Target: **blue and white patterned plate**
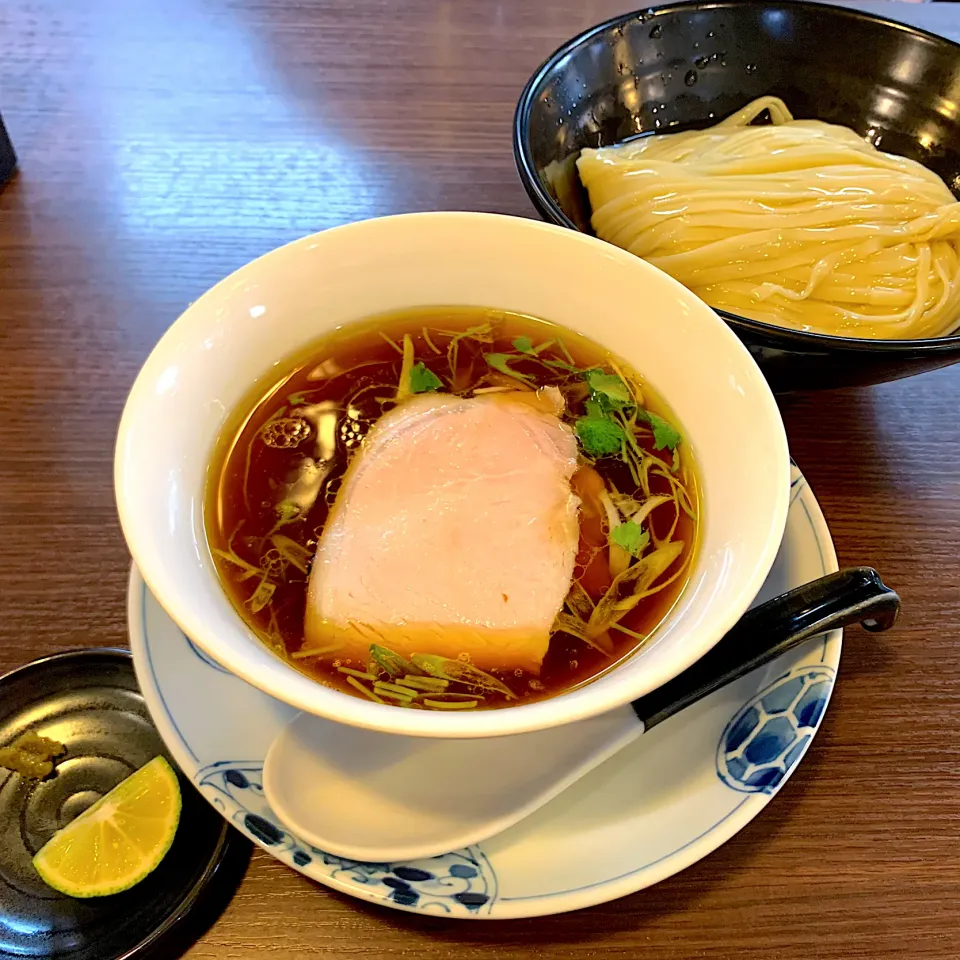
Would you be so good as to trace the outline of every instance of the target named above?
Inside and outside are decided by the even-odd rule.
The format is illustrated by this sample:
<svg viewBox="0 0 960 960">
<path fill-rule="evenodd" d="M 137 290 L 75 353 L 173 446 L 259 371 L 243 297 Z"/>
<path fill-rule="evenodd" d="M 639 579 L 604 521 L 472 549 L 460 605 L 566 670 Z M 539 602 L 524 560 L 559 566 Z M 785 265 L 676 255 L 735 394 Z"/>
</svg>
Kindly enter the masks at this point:
<svg viewBox="0 0 960 960">
<path fill-rule="evenodd" d="M 282 827 L 265 801 L 260 777 L 269 743 L 295 712 L 231 675 L 196 648 L 164 613 L 135 568 L 131 572 L 128 602 L 129 630 L 138 680 L 159 731 L 181 767 L 225 818 L 280 861 L 311 878 L 353 896 L 394 908 L 467 918 L 516 918 L 563 912 L 605 902 L 659 882 L 712 852 L 756 816 L 783 785 L 809 746 L 829 702 L 841 651 L 841 631 L 816 639 L 663 723 L 523 822 L 483 844 L 417 863 L 359 863 L 338 858 L 305 844 Z M 799 471 L 793 467 L 790 510 L 784 542 L 760 600 L 838 569 L 831 537 L 816 500 Z"/>
</svg>

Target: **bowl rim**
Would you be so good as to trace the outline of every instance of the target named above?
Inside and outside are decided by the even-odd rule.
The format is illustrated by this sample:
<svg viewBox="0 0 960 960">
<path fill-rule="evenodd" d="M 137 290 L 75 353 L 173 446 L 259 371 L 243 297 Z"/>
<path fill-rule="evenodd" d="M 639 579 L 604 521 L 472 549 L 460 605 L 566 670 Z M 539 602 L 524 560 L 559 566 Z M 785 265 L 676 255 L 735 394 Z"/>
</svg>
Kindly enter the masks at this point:
<svg viewBox="0 0 960 960">
<path fill-rule="evenodd" d="M 692 0 L 692 2 L 668 3 L 616 15 L 579 33 L 554 50 L 532 74 L 523 88 L 515 109 L 512 127 L 513 154 L 519 177 L 528 196 L 540 215 L 550 222 L 582 233 L 544 188 L 533 164 L 530 142 L 530 120 L 535 94 L 545 77 L 558 61 L 603 32 L 641 16 L 647 21 L 661 15 L 702 10 L 784 7 L 798 10 L 827 12 L 847 20 L 872 22 L 950 49 L 960 58 L 960 44 L 926 30 L 858 9 L 808 0 Z M 790 340 L 809 349 L 923 356 L 960 350 L 960 331 L 943 337 L 903 339 L 866 339 L 797 330 L 749 318 L 717 308 L 711 308 L 734 328 L 778 340 Z"/>
<path fill-rule="evenodd" d="M 396 709 L 350 697 L 338 691 L 327 691 L 352 702 L 351 709 L 326 709 L 318 709 L 312 680 L 310 695 L 291 689 L 282 679 L 276 683 L 258 674 L 245 654 L 230 650 L 225 654 L 211 639 L 202 614 L 191 611 L 162 571 L 163 563 L 142 546 L 143 528 L 134 518 L 134 506 L 130 503 L 129 464 L 124 452 L 137 410 L 148 398 L 147 387 L 164 352 L 194 318 L 234 284 L 239 276 L 253 266 L 293 255 L 325 236 L 375 229 L 374 224 L 448 223 L 453 226 L 475 221 L 498 222 L 501 228 L 554 234 L 569 243 L 593 247 L 598 256 L 631 264 L 630 269 L 657 274 L 679 297 L 703 310 L 705 322 L 710 309 L 696 295 L 663 272 L 622 250 L 579 232 L 571 234 L 555 225 L 528 218 L 482 212 L 433 211 L 369 218 L 305 236 L 266 252 L 223 278 L 189 304 L 151 349 L 127 397 L 119 424 L 114 459 L 114 491 L 121 527 L 127 546 L 151 591 L 176 624 L 195 643 L 230 672 L 277 699 L 315 715 L 351 725 L 409 736 L 448 738 L 492 737 L 528 732 L 569 723 L 624 706 L 631 699 L 668 681 L 708 651 L 749 607 L 771 569 L 779 549 L 789 507 L 789 454 L 785 429 L 774 395 L 749 351 L 726 325 L 716 319 L 716 332 L 744 362 L 743 372 L 756 390 L 761 419 L 769 419 L 771 439 L 777 449 L 771 461 L 777 472 L 776 499 L 771 509 L 773 537 L 768 537 L 755 556 L 751 573 L 737 589 L 724 611 L 714 616 L 716 638 L 684 656 L 676 656 L 669 666 L 649 671 L 655 681 L 626 697 L 618 695 L 599 707 L 594 697 L 581 697 L 572 702 L 560 696 L 508 710 L 497 710 L 424 719 L 414 712 L 398 727 Z M 250 633 L 247 623 L 236 613 L 237 630 Z M 565 702 L 564 716 L 554 718 L 556 703 Z"/>
</svg>

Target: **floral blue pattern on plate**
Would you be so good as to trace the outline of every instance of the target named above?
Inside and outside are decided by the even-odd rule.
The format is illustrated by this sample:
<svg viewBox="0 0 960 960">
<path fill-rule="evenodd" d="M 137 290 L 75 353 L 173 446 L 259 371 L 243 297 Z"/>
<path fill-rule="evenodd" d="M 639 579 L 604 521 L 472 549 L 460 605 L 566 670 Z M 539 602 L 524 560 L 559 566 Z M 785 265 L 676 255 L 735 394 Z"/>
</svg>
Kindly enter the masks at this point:
<svg viewBox="0 0 960 960">
<path fill-rule="evenodd" d="M 299 840 L 277 822 L 264 796 L 262 785 L 262 762 L 219 761 L 198 771 L 193 779 L 201 791 L 228 820 L 279 858 L 301 869 L 315 862 L 315 869 L 326 871 L 331 878 L 341 877 L 349 884 L 361 884 L 396 904 L 435 913 L 479 912 L 490 909 L 496 897 L 496 877 L 481 850 L 475 847 L 424 860 L 400 864 L 365 863 L 344 859 L 317 849 Z"/>
<path fill-rule="evenodd" d="M 189 641 L 158 605 L 135 568 L 131 572 L 128 606 L 130 637 L 138 679 L 160 733 L 183 769 L 220 813 L 275 858 L 311 878 L 353 896 L 394 908 L 473 919 L 535 916 L 582 908 L 637 891 L 676 873 L 713 851 L 758 814 L 801 761 L 825 713 L 840 657 L 841 631 L 816 639 L 661 724 L 522 823 L 480 845 L 424 861 L 398 864 L 367 864 L 344 860 L 306 845 L 282 827 L 264 799 L 260 778 L 269 743 L 296 711 L 234 678 Z M 783 546 L 758 601 L 837 569 L 831 538 L 816 500 L 795 466 L 791 483 L 791 506 Z"/>
</svg>

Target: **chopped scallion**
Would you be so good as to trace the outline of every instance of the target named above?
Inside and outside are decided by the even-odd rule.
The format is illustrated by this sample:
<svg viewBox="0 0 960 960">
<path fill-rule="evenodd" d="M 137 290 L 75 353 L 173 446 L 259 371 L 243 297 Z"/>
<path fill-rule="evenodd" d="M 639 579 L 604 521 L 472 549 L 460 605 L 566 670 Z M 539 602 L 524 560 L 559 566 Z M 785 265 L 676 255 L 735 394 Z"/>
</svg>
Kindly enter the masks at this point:
<svg viewBox="0 0 960 960">
<path fill-rule="evenodd" d="M 377 681 L 374 686 L 374 690 L 378 693 L 391 693 L 408 698 L 412 698 L 418 695 L 416 692 L 410 689 L 389 682 L 381 681 Z"/>
<path fill-rule="evenodd" d="M 343 666 L 340 666 L 336 669 L 341 673 L 350 676 L 373 681 L 377 680 L 376 676 L 370 673 Z"/>
<path fill-rule="evenodd" d="M 356 678 L 351 676 L 346 677 L 347 682 L 358 690 L 370 699 L 378 703 L 384 703 L 384 701 L 376 694 L 365 686 Z"/>
<path fill-rule="evenodd" d="M 436 692 L 445 690 L 449 685 L 449 681 L 440 678 L 408 676 L 396 681 L 398 685 L 408 687 L 412 689 L 425 691 Z"/>
</svg>

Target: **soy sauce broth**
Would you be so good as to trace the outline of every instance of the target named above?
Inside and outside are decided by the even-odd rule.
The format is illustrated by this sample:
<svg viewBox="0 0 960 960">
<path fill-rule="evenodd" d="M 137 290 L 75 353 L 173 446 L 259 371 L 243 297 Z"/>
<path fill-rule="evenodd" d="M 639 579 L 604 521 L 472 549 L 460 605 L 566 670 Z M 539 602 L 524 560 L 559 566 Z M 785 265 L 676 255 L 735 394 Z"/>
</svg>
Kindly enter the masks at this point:
<svg viewBox="0 0 960 960">
<path fill-rule="evenodd" d="M 410 337 L 416 360 L 440 382 L 439 390 L 465 396 L 490 387 L 558 386 L 568 403 L 564 420 L 572 424 L 585 414 L 591 395 L 583 371 L 600 369 L 642 391 L 643 410 L 675 425 L 670 409 L 633 371 L 590 340 L 541 320 L 480 308 L 430 307 L 377 317 L 341 329 L 280 364 L 275 382 L 248 395 L 222 434 L 208 473 L 205 526 L 221 581 L 234 607 L 267 646 L 316 681 L 356 696 L 370 696 L 356 686 L 374 687 L 347 670 L 393 681 L 373 660 L 358 662 L 331 654 L 304 657 L 304 621 L 310 564 L 348 463 L 379 416 L 393 406 L 403 364 L 403 335 Z M 603 652 L 564 629 L 554 630 L 539 676 L 521 670 L 489 671 L 515 698 L 465 684 L 450 683 L 448 692 L 478 709 L 530 702 L 567 691 L 603 674 L 634 652 L 670 611 L 686 583 L 696 545 L 699 503 L 694 467 L 687 442 L 659 450 L 649 424 L 638 426 L 634 439 L 641 456 L 661 461 L 644 476 L 650 497 L 674 495 L 674 499 L 653 509 L 641 524 L 655 545 L 658 540 L 683 541 L 682 551 L 653 584 L 670 583 L 642 600 L 605 634 Z M 583 496 L 601 477 L 607 490 L 647 500 L 634 469 L 620 455 L 586 457 L 581 443 L 583 470 L 574 475 L 573 487 L 581 495 L 580 542 L 574 579 L 595 604 L 610 586 L 608 524 L 602 509 Z M 490 365 L 487 355 L 506 355 L 507 373 Z M 384 702 L 417 707 L 427 698 L 420 693 L 414 703 L 383 697 Z M 320 479 L 304 463 L 321 464 Z M 677 486 L 683 491 L 686 509 L 680 509 Z M 518 346 L 538 350 L 536 355 L 522 353 Z M 522 383 L 513 373 L 532 379 Z"/>
</svg>

